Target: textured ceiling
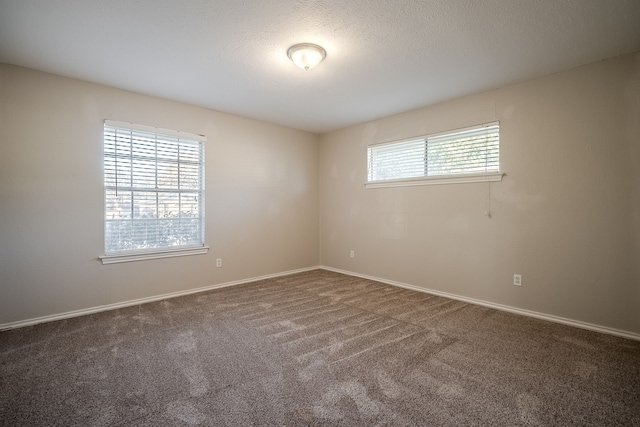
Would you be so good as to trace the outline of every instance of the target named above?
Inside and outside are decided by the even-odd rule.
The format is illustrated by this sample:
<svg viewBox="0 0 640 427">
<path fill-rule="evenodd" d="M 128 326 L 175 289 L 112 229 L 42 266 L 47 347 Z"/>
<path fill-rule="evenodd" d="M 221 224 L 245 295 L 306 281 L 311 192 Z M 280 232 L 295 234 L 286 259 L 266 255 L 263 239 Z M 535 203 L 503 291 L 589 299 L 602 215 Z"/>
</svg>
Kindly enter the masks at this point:
<svg viewBox="0 0 640 427">
<path fill-rule="evenodd" d="M 170 99 L 315 132 L 325 132 L 475 92 L 479 92 L 626 53 L 640 51 L 640 0 L 325 0 L 321 1 L 283 0 L 0 0 L 0 62 L 8 63 Z M 287 47 L 300 42 L 316 43 L 327 49 L 327 59 L 308 73 L 295 67 L 286 56 Z"/>
</svg>

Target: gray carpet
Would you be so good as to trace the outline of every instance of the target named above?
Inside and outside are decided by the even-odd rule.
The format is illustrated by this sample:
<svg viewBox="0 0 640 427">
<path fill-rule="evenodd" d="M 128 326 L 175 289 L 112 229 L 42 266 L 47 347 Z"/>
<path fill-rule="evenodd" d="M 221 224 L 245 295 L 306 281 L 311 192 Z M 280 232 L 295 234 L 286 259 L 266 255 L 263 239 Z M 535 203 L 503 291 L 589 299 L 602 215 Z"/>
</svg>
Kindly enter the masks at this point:
<svg viewBox="0 0 640 427">
<path fill-rule="evenodd" d="M 334 425 L 339 426 L 549 426 L 640 426 L 640 343 L 494 310 L 340 274 L 319 270 L 0 333 L 0 426 L 244 426 L 257 425 L 290 426 Z"/>
</svg>

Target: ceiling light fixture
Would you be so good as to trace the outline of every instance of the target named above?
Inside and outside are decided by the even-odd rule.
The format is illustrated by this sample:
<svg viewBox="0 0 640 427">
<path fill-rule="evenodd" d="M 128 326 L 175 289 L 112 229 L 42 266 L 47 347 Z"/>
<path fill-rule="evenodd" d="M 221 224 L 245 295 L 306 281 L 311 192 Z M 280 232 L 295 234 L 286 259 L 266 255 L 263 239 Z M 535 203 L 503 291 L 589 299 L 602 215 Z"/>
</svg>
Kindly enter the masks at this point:
<svg viewBox="0 0 640 427">
<path fill-rule="evenodd" d="M 307 71 L 317 66 L 326 56 L 326 51 L 320 46 L 309 43 L 301 43 L 292 46 L 288 49 L 287 54 L 288 56 L 298 67 Z"/>
</svg>

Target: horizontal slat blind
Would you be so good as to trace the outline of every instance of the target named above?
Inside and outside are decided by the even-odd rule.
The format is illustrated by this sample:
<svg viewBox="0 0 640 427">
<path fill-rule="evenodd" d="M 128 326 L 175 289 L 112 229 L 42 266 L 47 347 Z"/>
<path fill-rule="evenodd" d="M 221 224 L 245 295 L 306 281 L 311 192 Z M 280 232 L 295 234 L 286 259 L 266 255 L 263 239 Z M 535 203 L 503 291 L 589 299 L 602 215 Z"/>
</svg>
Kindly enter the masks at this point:
<svg viewBox="0 0 640 427">
<path fill-rule="evenodd" d="M 499 171 L 499 125 L 495 125 L 437 136 L 427 138 L 428 176 L 446 175 L 455 174 Z"/>
<path fill-rule="evenodd" d="M 458 131 L 403 141 L 368 146 L 368 182 L 425 177 L 488 172 L 499 172 L 499 124 L 494 123 L 489 125 L 485 125 Z"/>
<path fill-rule="evenodd" d="M 425 168 L 425 141 L 421 139 L 389 144 L 369 147 L 368 153 L 369 175 L 369 181 L 385 180 L 416 177 L 423 176 Z"/>
<path fill-rule="evenodd" d="M 105 253 L 109 253 L 185 246 L 204 245 L 204 142 L 176 136 L 178 131 L 169 135 L 119 126 L 105 122 L 104 131 L 105 236 Z"/>
</svg>

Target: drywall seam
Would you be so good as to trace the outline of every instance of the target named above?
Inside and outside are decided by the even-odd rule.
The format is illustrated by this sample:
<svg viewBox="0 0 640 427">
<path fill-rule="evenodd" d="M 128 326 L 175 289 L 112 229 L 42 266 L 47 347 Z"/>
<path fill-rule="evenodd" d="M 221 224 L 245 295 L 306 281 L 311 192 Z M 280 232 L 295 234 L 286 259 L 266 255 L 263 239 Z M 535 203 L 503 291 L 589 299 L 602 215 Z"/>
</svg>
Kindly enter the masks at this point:
<svg viewBox="0 0 640 427">
<path fill-rule="evenodd" d="M 561 324 L 625 338 L 640 341 L 640 334 L 632 332 L 602 326 L 561 317 L 514 307 L 466 297 L 399 282 L 361 274 L 345 270 L 338 269 L 321 265 L 319 268 L 325 270 L 352 276 L 371 280 L 424 293 L 440 296 L 490 308 L 498 310 L 535 318 Z"/>
<path fill-rule="evenodd" d="M 106 311 L 168 299 L 184 296 L 237 285 L 245 284 L 267 279 L 273 278 L 320 269 L 319 265 L 305 268 L 245 279 L 234 281 L 187 290 L 148 297 L 111 304 L 99 306 L 56 314 L 2 324 L 0 324 L 0 331 L 14 329 L 33 325 L 41 323 L 56 321 Z"/>
</svg>

